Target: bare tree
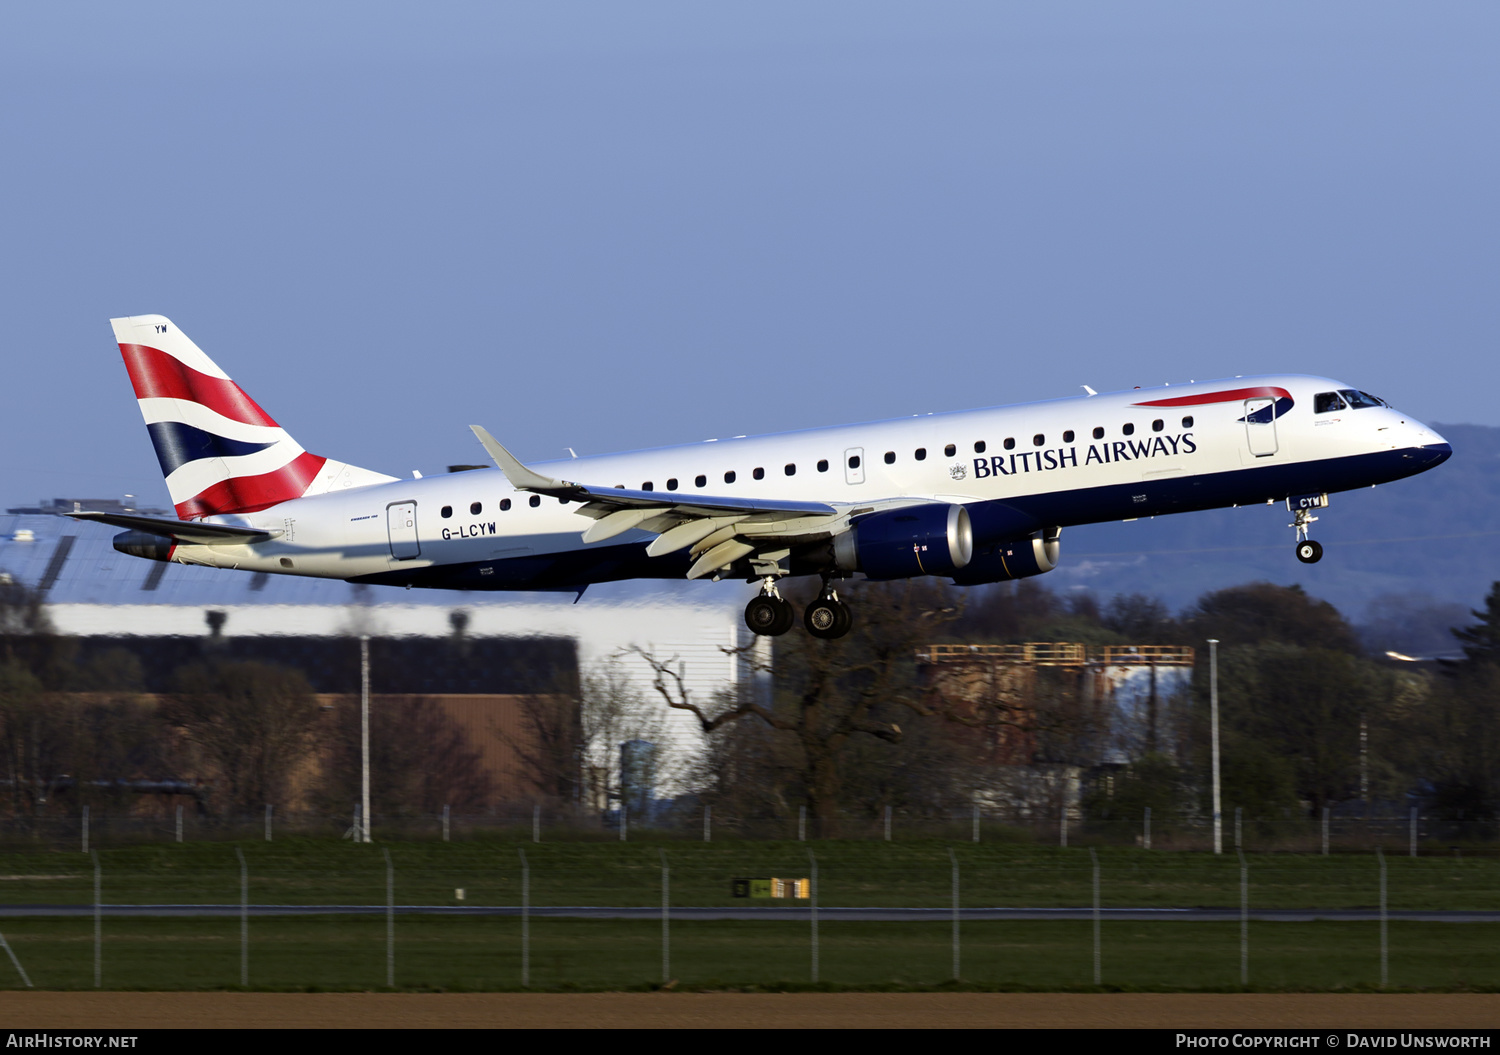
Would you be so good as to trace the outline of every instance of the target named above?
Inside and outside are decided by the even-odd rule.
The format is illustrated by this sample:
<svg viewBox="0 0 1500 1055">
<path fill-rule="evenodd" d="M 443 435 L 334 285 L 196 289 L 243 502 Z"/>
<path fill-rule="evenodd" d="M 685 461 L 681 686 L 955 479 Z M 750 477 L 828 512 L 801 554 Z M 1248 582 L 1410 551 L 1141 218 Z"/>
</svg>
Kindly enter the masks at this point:
<svg viewBox="0 0 1500 1055">
<path fill-rule="evenodd" d="M 198 750 L 214 772 L 218 809 L 241 813 L 257 810 L 264 804 L 285 805 L 290 789 L 290 777 L 309 753 L 320 710 L 304 675 L 299 671 L 256 661 L 211 660 L 186 666 L 177 672 L 178 691 L 163 702 L 162 717 L 182 730 L 185 739 Z"/>
<path fill-rule="evenodd" d="M 856 583 L 846 588 L 857 614 L 852 634 L 831 642 L 798 633 L 776 641 L 774 699 L 766 703 L 748 694 L 702 702 L 693 699 L 681 665 L 641 651 L 655 673 L 654 687 L 669 707 L 694 714 L 704 732 L 711 734 L 750 718 L 792 740 L 796 753 L 770 752 L 782 769 L 794 764 L 801 792 L 825 836 L 837 833 L 839 807 L 846 792 L 850 740 L 866 738 L 897 746 L 909 739 L 899 721 L 939 717 L 957 725 L 974 727 L 1018 722 L 1013 702 L 998 698 L 951 707 L 921 679 L 917 661 L 919 650 L 932 642 L 961 611 L 948 591 L 936 582 L 914 580 L 894 583 Z"/>
</svg>

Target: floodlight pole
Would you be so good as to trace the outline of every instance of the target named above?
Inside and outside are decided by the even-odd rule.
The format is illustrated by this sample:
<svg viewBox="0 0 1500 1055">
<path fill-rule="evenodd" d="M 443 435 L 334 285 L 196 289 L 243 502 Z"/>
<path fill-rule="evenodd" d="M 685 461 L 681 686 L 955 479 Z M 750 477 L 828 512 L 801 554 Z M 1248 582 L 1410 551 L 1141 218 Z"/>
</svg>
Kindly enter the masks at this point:
<svg viewBox="0 0 1500 1055">
<path fill-rule="evenodd" d="M 1212 784 L 1213 845 L 1214 854 L 1222 854 L 1222 829 L 1218 690 L 1217 649 L 1218 639 L 1209 639 L 1210 649 L 1210 677 Z"/>
<path fill-rule="evenodd" d="M 371 842 L 370 827 L 370 757 L 369 732 L 369 635 L 361 635 L 360 642 L 361 668 L 361 805 L 359 841 L 366 843 Z"/>
</svg>

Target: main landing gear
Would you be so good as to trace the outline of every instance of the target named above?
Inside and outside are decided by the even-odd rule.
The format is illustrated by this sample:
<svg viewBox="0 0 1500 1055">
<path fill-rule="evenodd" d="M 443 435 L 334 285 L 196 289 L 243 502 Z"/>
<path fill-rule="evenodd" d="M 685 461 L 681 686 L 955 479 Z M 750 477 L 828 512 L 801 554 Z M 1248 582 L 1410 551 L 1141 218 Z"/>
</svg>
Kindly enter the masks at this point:
<svg viewBox="0 0 1500 1055">
<path fill-rule="evenodd" d="M 789 631 L 795 622 L 795 610 L 792 604 L 781 597 L 773 579 L 768 577 L 763 581 L 761 594 L 747 604 L 744 617 L 747 627 L 756 634 L 764 636 L 779 636 Z M 804 613 L 804 625 L 812 636 L 822 639 L 836 639 L 848 633 L 852 625 L 852 614 L 826 582 L 818 598 L 808 605 Z"/>
</svg>

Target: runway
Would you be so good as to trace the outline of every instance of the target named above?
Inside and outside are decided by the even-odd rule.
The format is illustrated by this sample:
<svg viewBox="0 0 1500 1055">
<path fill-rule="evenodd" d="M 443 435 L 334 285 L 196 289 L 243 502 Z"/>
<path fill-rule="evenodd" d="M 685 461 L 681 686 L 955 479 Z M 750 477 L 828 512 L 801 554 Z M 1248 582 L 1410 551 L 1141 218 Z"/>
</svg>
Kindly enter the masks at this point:
<svg viewBox="0 0 1500 1055">
<path fill-rule="evenodd" d="M 197 917 L 347 915 L 409 915 L 518 917 L 524 913 L 522 906 L 416 905 L 374 905 L 102 904 L 97 910 L 102 917 Z M 741 907 L 672 906 L 668 911 L 673 920 L 810 921 L 812 906 Z M 954 917 L 953 908 L 819 906 L 816 910 L 820 921 L 884 922 L 948 921 Z M 1217 907 L 1178 908 L 1102 908 L 1097 912 L 1102 921 L 1157 922 L 1228 922 L 1241 920 L 1240 909 Z M 960 908 L 958 915 L 963 921 L 1092 920 L 1095 911 L 1089 907 L 1041 908 L 980 906 Z M 548 906 L 525 909 L 531 918 L 607 919 L 661 919 L 664 910 L 659 906 Z M 1252 909 L 1246 914 L 1250 920 L 1268 922 L 1377 921 L 1383 917 L 1377 908 L 1323 909 Z M 1470 910 L 1388 910 L 1386 920 L 1462 923 L 1500 922 L 1500 911 Z M 92 904 L 0 904 L 0 918 L 57 917 L 92 917 L 97 909 Z"/>
</svg>

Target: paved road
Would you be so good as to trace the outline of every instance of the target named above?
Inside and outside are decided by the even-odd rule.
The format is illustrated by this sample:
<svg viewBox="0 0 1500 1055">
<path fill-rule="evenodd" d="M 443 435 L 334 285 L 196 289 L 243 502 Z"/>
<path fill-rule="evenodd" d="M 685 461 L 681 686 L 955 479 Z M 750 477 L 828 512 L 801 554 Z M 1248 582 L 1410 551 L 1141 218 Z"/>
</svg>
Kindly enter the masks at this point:
<svg viewBox="0 0 1500 1055">
<path fill-rule="evenodd" d="M 671 918 L 682 920 L 808 920 L 811 910 L 806 906 L 779 906 L 671 907 Z M 1102 920 L 1174 922 L 1238 921 L 1240 912 L 1231 908 L 1104 908 L 1099 912 Z M 944 921 L 952 918 L 951 908 L 855 907 L 818 907 L 818 916 L 823 921 Z M 237 904 L 104 904 L 100 914 L 112 917 L 237 917 L 243 909 Z M 1091 920 L 1091 907 L 1056 908 L 965 907 L 961 911 L 962 920 Z M 1270 922 L 1375 921 L 1381 917 L 1378 909 L 1250 909 L 1249 919 Z M 618 919 L 660 919 L 661 906 L 562 906 L 530 908 L 531 917 Z M 243 910 L 252 916 L 377 915 L 387 912 L 385 905 L 252 905 Z M 521 906 L 435 905 L 396 905 L 393 912 L 402 915 L 475 916 L 520 916 Z M 1500 922 L 1500 911 L 1391 910 L 1386 917 L 1391 920 L 1446 922 Z M 92 917 L 93 905 L 61 904 L 0 904 L 0 917 Z"/>
</svg>

